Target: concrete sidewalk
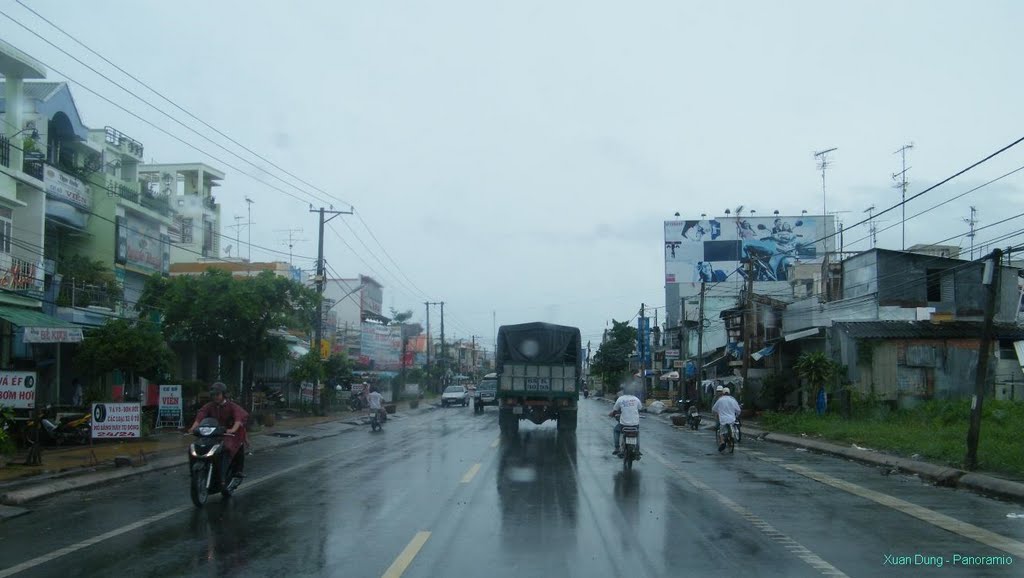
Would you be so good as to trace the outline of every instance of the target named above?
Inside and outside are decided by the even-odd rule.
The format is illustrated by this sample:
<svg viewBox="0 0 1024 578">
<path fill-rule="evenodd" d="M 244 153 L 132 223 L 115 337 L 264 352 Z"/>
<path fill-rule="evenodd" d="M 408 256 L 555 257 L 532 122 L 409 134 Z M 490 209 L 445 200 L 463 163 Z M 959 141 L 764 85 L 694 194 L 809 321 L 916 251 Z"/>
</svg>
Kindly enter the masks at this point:
<svg viewBox="0 0 1024 578">
<path fill-rule="evenodd" d="M 160 433 L 144 440 L 128 441 L 119 443 L 44 450 L 43 457 L 44 466 L 37 467 L 10 465 L 0 469 L 0 504 L 15 506 L 68 491 L 101 485 L 112 481 L 170 468 L 187 463 L 187 447 L 194 440 L 192 436 L 170 431 Z M 254 453 L 334 436 L 369 423 L 365 412 L 344 412 L 335 415 L 303 417 L 279 420 L 274 427 L 264 427 L 249 434 L 251 450 Z M 421 403 L 418 409 L 410 410 L 404 401 L 390 418 L 402 419 L 435 409 L 434 405 Z M 120 456 L 129 458 L 131 465 L 116 467 L 113 459 Z"/>
</svg>

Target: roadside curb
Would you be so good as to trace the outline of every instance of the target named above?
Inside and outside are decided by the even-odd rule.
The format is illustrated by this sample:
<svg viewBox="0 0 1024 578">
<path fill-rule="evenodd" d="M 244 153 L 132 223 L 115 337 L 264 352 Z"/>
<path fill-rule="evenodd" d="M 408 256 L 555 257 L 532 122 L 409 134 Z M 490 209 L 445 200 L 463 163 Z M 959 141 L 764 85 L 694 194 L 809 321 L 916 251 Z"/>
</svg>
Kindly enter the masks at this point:
<svg viewBox="0 0 1024 578">
<path fill-rule="evenodd" d="M 984 474 L 972 473 L 955 468 L 891 455 L 883 452 L 850 448 L 823 441 L 772 432 L 758 428 L 744 426 L 744 437 L 753 436 L 768 441 L 798 447 L 871 465 L 893 468 L 903 473 L 912 474 L 941 486 L 973 491 L 980 494 L 1024 503 L 1024 483 L 1016 482 Z"/>
<path fill-rule="evenodd" d="M 0 495 L 0 504 L 8 506 L 20 506 L 33 501 L 72 491 L 88 489 L 112 482 L 184 465 L 189 461 L 184 453 L 157 457 L 145 465 L 134 467 L 110 469 L 114 466 L 106 466 L 101 470 L 91 469 L 69 474 L 40 483 L 30 479 L 25 482 L 24 487 L 16 487 Z M 254 451 L 265 451 L 333 437 L 360 427 L 346 422 L 354 417 L 347 416 L 339 419 L 303 427 L 293 432 L 285 428 L 275 428 L 275 432 L 261 432 L 250 437 L 260 440 Z M 436 409 L 429 407 L 403 411 L 403 416 L 410 417 Z M 325 424 L 338 424 L 338 427 L 326 432 L 309 432 L 310 429 Z M 271 433 L 296 434 L 289 438 L 271 435 Z"/>
</svg>

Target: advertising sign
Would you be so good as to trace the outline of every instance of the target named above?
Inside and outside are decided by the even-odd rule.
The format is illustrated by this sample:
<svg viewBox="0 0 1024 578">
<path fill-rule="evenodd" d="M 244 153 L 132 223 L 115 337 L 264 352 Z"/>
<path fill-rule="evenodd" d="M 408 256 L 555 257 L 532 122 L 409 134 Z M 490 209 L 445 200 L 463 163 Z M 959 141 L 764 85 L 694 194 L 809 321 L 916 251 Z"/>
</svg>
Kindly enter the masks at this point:
<svg viewBox="0 0 1024 578">
<path fill-rule="evenodd" d="M 0 371 L 0 407 L 19 409 L 33 409 L 36 396 L 36 372 L 29 372 Z"/>
<path fill-rule="evenodd" d="M 649 365 L 651 360 L 650 343 L 650 318 L 644 317 L 638 319 L 638 335 L 637 352 L 642 356 L 641 361 L 644 365 Z"/>
<path fill-rule="evenodd" d="M 158 422 L 161 427 L 181 427 L 183 405 L 181 385 L 159 385 Z"/>
<path fill-rule="evenodd" d="M 24 327 L 24 332 L 23 339 L 25 343 L 80 343 L 83 339 L 83 333 L 81 328 L 64 328 L 42 327 Z"/>
<path fill-rule="evenodd" d="M 44 189 L 47 196 L 88 210 L 91 208 L 91 196 L 84 182 L 52 167 L 47 165 L 44 171 L 43 177 Z"/>
<path fill-rule="evenodd" d="M 386 326 L 367 323 L 363 323 L 361 335 L 361 357 L 365 357 L 367 362 L 372 361 L 374 369 L 380 371 L 397 371 L 401 369 L 401 326 Z"/>
<path fill-rule="evenodd" d="M 313 403 L 314 397 L 314 391 L 315 387 L 313 383 L 307 382 L 303 382 L 300 387 L 300 396 L 301 402 L 306 403 Z"/>
<path fill-rule="evenodd" d="M 163 248 L 158 224 L 151 221 L 132 217 L 127 217 L 124 222 L 124 227 L 127 245 L 125 249 L 125 264 L 155 272 L 163 272 Z"/>
<path fill-rule="evenodd" d="M 800 263 L 820 262 L 826 252 L 834 246 L 833 240 L 826 238 L 826 221 L 819 216 L 804 215 L 799 217 L 774 216 L 770 217 L 734 217 L 705 220 L 670 221 L 664 222 L 665 246 L 666 282 L 697 285 L 701 282 L 718 283 L 729 280 L 742 282 L 747 274 L 744 264 L 752 260 L 754 283 L 777 282 L 788 282 L 792 267 Z"/>
<path fill-rule="evenodd" d="M 676 349 L 669 349 L 665 351 L 665 357 L 668 359 L 678 359 L 680 356 L 680 350 Z"/>
<path fill-rule="evenodd" d="M 140 403 L 93 403 L 92 408 L 92 435 L 93 439 L 110 438 L 138 438 L 141 434 L 141 408 Z"/>
</svg>

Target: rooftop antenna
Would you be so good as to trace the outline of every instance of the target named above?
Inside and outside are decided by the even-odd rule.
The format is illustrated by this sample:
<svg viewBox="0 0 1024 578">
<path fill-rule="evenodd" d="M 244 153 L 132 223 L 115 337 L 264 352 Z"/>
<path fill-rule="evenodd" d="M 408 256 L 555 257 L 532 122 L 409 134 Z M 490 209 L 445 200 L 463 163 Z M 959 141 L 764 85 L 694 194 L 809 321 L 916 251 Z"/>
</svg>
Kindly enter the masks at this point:
<svg viewBox="0 0 1024 578">
<path fill-rule="evenodd" d="M 907 172 L 911 167 L 906 167 L 906 151 L 912 149 L 914 145 L 913 142 L 905 145 L 892 154 L 901 154 L 902 160 L 902 171 L 892 174 L 892 178 L 897 181 L 892 187 L 901 190 L 902 222 L 901 220 L 902 230 L 902 250 L 906 250 L 905 228 L 906 214 L 906 194 L 908 183 L 906 176 Z"/>
<path fill-rule="evenodd" d="M 287 241 L 283 241 L 281 242 L 289 248 L 289 265 L 292 265 L 293 255 L 293 249 L 295 242 L 303 242 L 308 240 L 306 239 L 299 239 L 295 238 L 295 233 L 299 233 L 303 232 L 303 229 L 300 228 L 296 229 L 275 230 L 274 232 L 285 233 L 288 237 Z"/>
<path fill-rule="evenodd" d="M 969 225 L 969 232 L 967 236 L 970 240 L 970 259 L 974 260 L 974 242 L 977 220 L 976 218 L 977 210 L 975 206 L 970 206 L 970 211 L 971 215 L 970 218 L 963 218 L 962 220 Z"/>
<path fill-rule="evenodd" d="M 823 210 L 821 215 L 827 219 L 826 178 L 826 171 L 829 166 L 831 166 L 831 162 L 828 158 L 828 154 L 838 150 L 837 147 L 833 147 L 826 150 L 819 151 L 814 153 L 814 158 L 817 159 L 817 168 L 821 171 L 822 179 Z"/>
<path fill-rule="evenodd" d="M 874 249 L 877 243 L 877 229 L 873 213 L 876 207 L 873 205 L 863 211 L 864 213 L 868 213 L 869 233 L 869 239 L 871 248 Z"/>
<path fill-rule="evenodd" d="M 246 217 L 235 215 L 234 219 L 236 223 L 235 225 L 229 226 L 229 228 L 236 228 L 236 246 L 240 246 L 240 229 L 243 225 L 240 221 Z"/>
</svg>

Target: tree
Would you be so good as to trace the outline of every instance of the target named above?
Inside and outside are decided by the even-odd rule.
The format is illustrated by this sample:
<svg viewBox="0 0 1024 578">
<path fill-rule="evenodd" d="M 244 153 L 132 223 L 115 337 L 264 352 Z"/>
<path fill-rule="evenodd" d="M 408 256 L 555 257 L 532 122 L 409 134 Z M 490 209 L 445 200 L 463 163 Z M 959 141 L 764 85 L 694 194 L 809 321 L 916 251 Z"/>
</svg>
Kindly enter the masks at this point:
<svg viewBox="0 0 1024 578">
<path fill-rule="evenodd" d="M 816 391 L 820 388 L 824 388 L 828 380 L 835 376 L 840 367 L 822 352 L 806 352 L 800 356 L 794 367 L 799 376 L 811 385 Z"/>
<path fill-rule="evenodd" d="M 627 322 L 620 322 L 613 319 L 611 329 L 607 331 L 591 365 L 591 371 L 601 375 L 603 383 L 613 386 L 617 386 L 622 377 L 629 370 L 629 357 L 635 352 L 638 335 L 638 330 Z"/>
<path fill-rule="evenodd" d="M 390 325 L 401 325 L 413 317 L 413 313 L 410 309 L 403 312 L 398 312 L 394 307 L 390 308 L 391 319 Z"/>
<path fill-rule="evenodd" d="M 95 305 L 113 308 L 114 304 L 120 301 L 122 297 L 122 290 L 112 270 L 101 261 L 89 259 L 79 255 L 74 255 L 60 262 L 59 271 L 63 277 L 62 289 L 57 299 L 58 306 L 71 306 L 86 307 Z"/>
<path fill-rule="evenodd" d="M 309 330 L 315 317 L 319 298 L 316 292 L 296 282 L 265 271 L 254 277 L 235 279 L 230 273 L 210 268 L 201 275 L 166 278 L 155 276 L 150 278 L 137 306 L 141 310 L 151 307 L 162 311 L 163 332 L 169 341 L 191 343 L 196 350 L 223 356 L 231 360 L 244 361 L 246 369 L 245 382 L 252 384 L 256 364 L 268 359 L 282 359 L 288 354 L 284 339 L 271 333 L 282 328 Z"/>
<path fill-rule="evenodd" d="M 163 378 L 174 365 L 174 356 L 160 332 L 153 326 L 146 322 L 126 319 L 110 319 L 103 326 L 91 331 L 81 345 L 75 359 L 76 366 L 81 368 L 85 375 L 96 377 L 118 370 L 126 376 L 128 383 L 134 383 L 136 375 L 155 381 Z"/>
</svg>

